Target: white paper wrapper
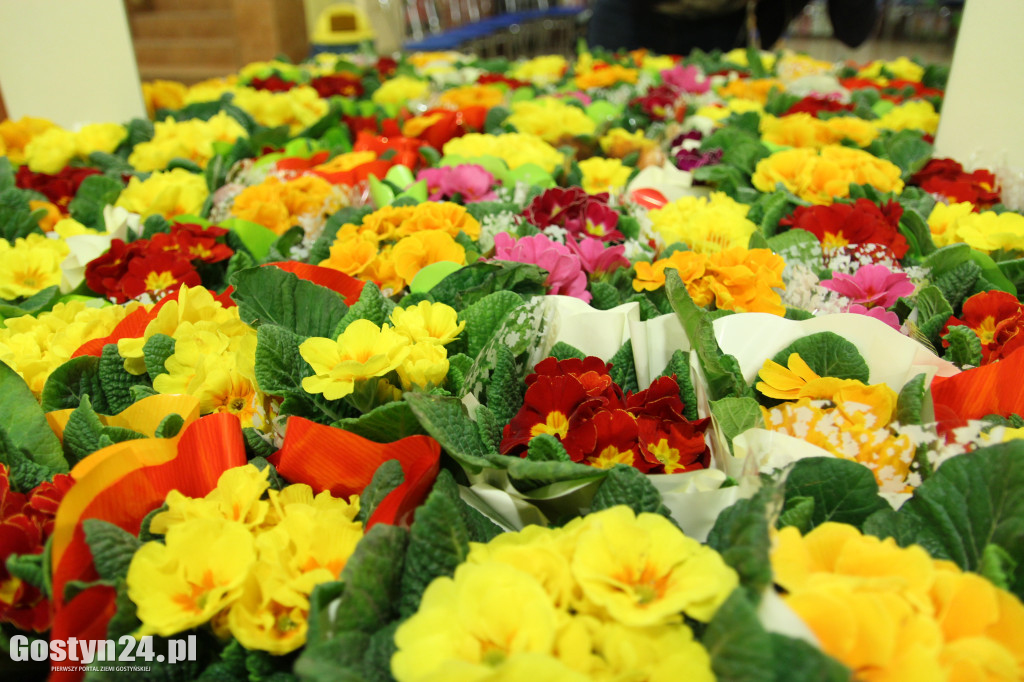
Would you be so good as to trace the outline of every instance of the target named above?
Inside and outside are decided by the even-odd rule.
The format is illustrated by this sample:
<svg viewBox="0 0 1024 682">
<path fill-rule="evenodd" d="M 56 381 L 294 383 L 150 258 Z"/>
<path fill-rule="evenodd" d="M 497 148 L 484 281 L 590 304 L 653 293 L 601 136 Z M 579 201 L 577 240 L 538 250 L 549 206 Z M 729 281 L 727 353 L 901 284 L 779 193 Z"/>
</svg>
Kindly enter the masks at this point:
<svg viewBox="0 0 1024 682">
<path fill-rule="evenodd" d="M 641 170 L 628 185 L 626 195 L 629 196 L 634 190 L 648 188 L 658 190 L 670 203 L 686 196 L 706 197 L 710 195 L 710 188 L 703 186 L 693 186 L 693 177 L 691 172 L 680 170 L 674 166 L 671 161 L 667 161 L 661 166 L 649 166 Z"/>
<path fill-rule="evenodd" d="M 627 303 L 608 310 L 597 310 L 578 298 L 566 296 L 547 296 L 545 316 L 548 323 L 548 332 L 542 346 L 542 358 L 547 355 L 556 343 L 563 342 L 575 347 L 587 355 L 598 357 L 607 363 L 630 337 L 632 324 L 640 319 L 639 303 Z"/>
</svg>

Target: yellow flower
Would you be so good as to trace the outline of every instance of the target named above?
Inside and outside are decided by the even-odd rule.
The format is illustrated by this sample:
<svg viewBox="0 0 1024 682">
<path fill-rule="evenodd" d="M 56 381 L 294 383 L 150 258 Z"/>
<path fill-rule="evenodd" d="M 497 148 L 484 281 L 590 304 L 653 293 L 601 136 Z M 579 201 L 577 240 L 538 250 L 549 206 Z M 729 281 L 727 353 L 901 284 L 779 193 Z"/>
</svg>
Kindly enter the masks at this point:
<svg viewBox="0 0 1024 682">
<path fill-rule="evenodd" d="M 956 234 L 959 241 L 963 241 L 975 249 L 987 252 L 1002 249 L 1008 250 L 1024 248 L 1024 216 L 1018 213 L 1008 212 L 998 214 L 992 211 L 983 211 L 978 213 L 968 212 L 956 220 Z"/>
<path fill-rule="evenodd" d="M 591 672 L 592 679 L 685 680 L 689 682 L 713 682 L 716 678 L 712 670 L 710 656 L 705 648 L 695 640 L 689 627 L 680 623 L 646 628 L 629 628 L 614 622 L 607 622 L 595 628 L 594 647 L 600 652 L 603 663 Z"/>
<path fill-rule="evenodd" d="M 829 132 L 834 143 L 839 143 L 847 139 L 853 141 L 858 147 L 867 147 L 877 138 L 879 133 L 876 127 L 871 122 L 852 116 L 836 116 L 825 121 L 825 125 Z"/>
<path fill-rule="evenodd" d="M 761 105 L 765 104 L 771 90 L 784 91 L 784 86 L 779 80 L 771 78 L 751 79 L 741 79 L 737 78 L 730 81 L 717 89 L 719 96 L 725 99 L 735 98 L 754 101 Z"/>
<path fill-rule="evenodd" d="M 939 247 L 945 246 L 962 241 L 958 234 L 960 219 L 972 213 L 973 205 L 969 202 L 952 203 L 948 205 L 942 202 L 937 202 L 927 220 L 934 244 Z"/>
<path fill-rule="evenodd" d="M 409 340 L 385 325 L 381 329 L 368 320 L 360 319 L 351 323 L 337 340 L 315 337 L 305 340 L 299 347 L 300 355 L 311 365 L 316 375 L 302 379 L 302 388 L 310 393 L 321 393 L 329 400 L 339 399 L 353 392 L 357 381 L 383 376 L 401 365 L 409 353 Z"/>
<path fill-rule="evenodd" d="M 142 83 L 142 90 L 149 118 L 154 118 L 157 110 L 162 109 L 176 110 L 184 107 L 187 88 L 183 83 L 158 79 L 156 80 Z"/>
<path fill-rule="evenodd" d="M 325 163 L 315 166 L 315 170 L 326 172 L 343 172 L 352 170 L 366 163 L 376 160 L 377 156 L 375 152 L 367 150 L 368 151 L 356 151 L 339 154 Z"/>
<path fill-rule="evenodd" d="M 560 55 L 547 55 L 537 57 L 515 64 L 509 72 L 511 78 L 528 81 L 537 86 L 543 86 L 555 83 L 565 74 L 568 68 L 568 61 Z"/>
<path fill-rule="evenodd" d="M 84 343 L 90 340 L 107 336 L 124 317 L 138 308 L 139 303 L 131 303 L 126 306 L 107 306 L 98 308 L 89 306 L 83 301 L 56 304 L 51 311 L 34 316 L 26 315 L 5 320 L 0 332 L 0 359 L 17 372 L 26 382 L 35 395 L 39 396 L 50 373 L 70 359 L 73 353 Z"/>
<path fill-rule="evenodd" d="M 771 116 L 767 114 L 761 117 L 759 125 L 762 140 L 773 144 L 794 147 L 808 147 L 817 148 L 833 142 L 832 138 L 824 122 L 809 114 L 803 112 L 780 117 Z"/>
<path fill-rule="evenodd" d="M 0 298 L 10 300 L 31 296 L 49 287 L 60 285 L 62 273 L 60 265 L 70 251 L 66 243 L 60 239 L 50 239 L 40 234 L 30 234 L 26 237 L 16 239 L 13 246 L 7 240 L 0 240 Z"/>
<path fill-rule="evenodd" d="M 515 169 L 526 163 L 534 163 L 550 173 L 563 164 L 565 156 L 549 144 L 536 136 L 522 133 L 512 133 L 501 135 L 472 133 L 450 140 L 443 146 L 443 154 L 448 155 L 471 157 L 492 155 L 504 160 L 510 169 Z"/>
<path fill-rule="evenodd" d="M 665 517 L 646 513 L 636 516 L 628 507 L 620 506 L 584 517 L 571 567 L 585 597 L 584 610 L 587 603 L 605 610 L 612 618 L 625 625 L 642 627 L 679 622 L 681 612 L 703 622 L 709 621 L 719 606 L 738 584 L 738 576 L 715 551 L 685 536 Z"/>
<path fill-rule="evenodd" d="M 445 91 L 438 98 L 440 103 L 448 105 L 453 108 L 460 109 L 471 107 L 481 107 L 489 109 L 499 105 L 504 101 L 504 92 L 500 87 L 493 85 L 467 85 L 451 88 Z"/>
<path fill-rule="evenodd" d="M 654 140 L 646 138 L 642 130 L 638 130 L 631 133 L 623 128 L 613 128 L 600 138 L 599 143 L 603 152 L 609 156 L 621 159 L 634 152 L 642 155 L 657 148 L 657 144 Z"/>
<path fill-rule="evenodd" d="M 371 99 L 373 103 L 381 105 L 385 104 L 402 105 L 411 100 L 423 98 L 429 90 L 429 84 L 425 81 L 407 76 L 397 76 L 386 81 L 372 94 Z"/>
<path fill-rule="evenodd" d="M 166 534 L 173 528 L 196 519 L 217 519 L 235 522 L 250 530 L 254 530 L 263 523 L 270 509 L 270 504 L 260 499 L 269 487 L 269 468 L 260 470 L 251 464 L 229 469 L 221 474 L 215 488 L 203 498 L 191 498 L 174 489 L 168 494 L 165 501 L 167 509 L 156 514 L 151 521 L 150 530 L 155 533 Z"/>
<path fill-rule="evenodd" d="M 443 346 L 432 343 L 415 343 L 411 346 L 409 354 L 397 369 L 403 389 L 407 391 L 414 388 L 426 389 L 443 384 L 449 369 L 449 362 L 447 358 L 447 352 Z"/>
<path fill-rule="evenodd" d="M 638 78 L 638 71 L 618 64 L 608 64 L 601 61 L 599 68 L 578 69 L 574 79 L 575 86 L 584 90 L 594 88 L 609 88 L 621 83 L 636 83 Z"/>
<path fill-rule="evenodd" d="M 213 156 L 213 143 L 217 141 L 232 143 L 238 138 L 246 135 L 245 129 L 232 117 L 225 112 L 220 112 L 206 121 L 195 119 L 179 122 L 169 117 L 164 121 L 155 122 L 155 134 L 151 140 L 137 144 L 127 160 L 140 171 L 164 170 L 174 158 L 188 159 L 203 168 Z"/>
<path fill-rule="evenodd" d="M 139 214 L 143 219 L 153 215 L 161 215 L 166 218 L 187 214 L 198 214 L 209 193 L 204 177 L 180 168 L 155 172 L 146 180 L 133 176 L 128 185 L 120 194 L 115 205 Z"/>
<path fill-rule="evenodd" d="M 877 119 L 870 122 L 878 129 L 897 131 L 904 130 L 918 130 L 930 135 L 934 135 L 938 129 L 939 115 L 928 100 L 912 100 L 895 107 Z"/>
<path fill-rule="evenodd" d="M 737 247 L 708 254 L 704 276 L 694 281 L 686 281 L 688 289 L 695 302 L 705 300 L 713 296 L 717 308 L 745 312 L 761 312 L 779 315 L 785 315 L 785 309 L 777 289 L 786 288 L 782 276 L 785 266 L 784 259 L 767 249 L 748 249 Z"/>
<path fill-rule="evenodd" d="M 885 85 L 889 80 L 881 75 L 883 68 L 894 75 L 897 79 L 920 82 L 924 75 L 924 68 L 906 57 L 900 57 L 893 61 L 875 60 L 860 70 L 857 75 L 862 78 L 877 79 Z"/>
<path fill-rule="evenodd" d="M 25 149 L 29 142 L 35 137 L 52 128 L 56 128 L 55 124 L 45 119 L 25 116 L 17 120 L 7 119 L 0 121 L 0 154 L 6 155 L 13 164 L 20 165 L 26 163 Z"/>
<path fill-rule="evenodd" d="M 236 196 L 230 210 L 232 216 L 260 224 L 278 234 L 282 234 L 295 225 L 300 224 L 300 218 L 308 217 L 322 220 L 325 215 L 341 207 L 341 196 L 332 184 L 315 175 L 303 175 L 296 178 L 284 181 L 275 176 L 269 176 L 260 184 L 248 187 Z"/>
<path fill-rule="evenodd" d="M 458 321 L 458 313 L 454 308 L 442 303 L 432 303 L 428 301 L 422 301 L 415 305 L 404 308 L 396 307 L 389 316 L 396 332 L 405 336 L 412 342 L 445 345 L 454 341 L 465 327 L 466 321 Z"/>
<path fill-rule="evenodd" d="M 750 65 L 747 50 L 744 48 L 735 48 L 722 55 L 722 59 L 742 67 L 749 67 Z M 761 51 L 759 57 L 763 65 L 767 69 L 772 69 L 776 60 L 776 55 L 773 53 Z"/>
<path fill-rule="evenodd" d="M 863 151 L 836 145 L 827 145 L 818 152 L 810 148 L 796 148 L 777 152 L 758 162 L 751 179 L 753 186 L 763 192 L 773 192 L 778 182 L 801 198 L 816 204 L 824 205 L 831 204 L 835 199 L 848 197 L 850 183 L 870 185 L 883 192 L 902 192 L 903 184 L 900 167 Z"/>
<path fill-rule="evenodd" d="M 544 97 L 534 100 L 527 100 L 514 103 L 508 120 L 519 132 L 534 135 L 552 144 L 556 144 L 564 138 L 594 134 L 597 124 L 580 108 L 566 103 L 562 100 L 551 97 Z"/>
<path fill-rule="evenodd" d="M 243 584 L 256 558 L 253 536 L 243 525 L 222 519 L 199 518 L 177 525 L 167 531 L 164 543 L 148 542 L 137 550 L 131 560 L 126 579 L 128 594 L 137 607 L 137 614 L 142 623 L 139 633 L 169 636 L 206 623 L 241 595 Z"/>
<path fill-rule="evenodd" d="M 326 100 L 321 98 L 315 89 L 309 86 L 301 85 L 284 92 L 277 93 L 256 90 L 246 87 L 236 88 L 233 103 L 247 112 L 260 124 L 269 127 L 287 126 L 293 135 L 315 123 L 327 114 L 329 106 Z"/>
<path fill-rule="evenodd" d="M 407 285 L 423 267 L 437 262 L 446 261 L 462 265 L 466 264 L 465 250 L 449 233 L 436 230 L 429 230 L 414 233 L 398 241 L 391 254 L 396 273 Z"/>
<path fill-rule="evenodd" d="M 226 625 L 232 636 L 245 648 L 266 651 L 274 655 L 286 655 L 305 644 L 308 631 L 309 598 L 290 585 L 289 575 L 276 563 L 260 560 L 248 575 L 241 595 L 232 604 L 227 614 Z"/>
<path fill-rule="evenodd" d="M 75 133 L 75 142 L 78 156 L 85 157 L 94 152 L 112 153 L 127 136 L 127 131 L 124 126 L 114 123 L 98 123 L 85 125 Z"/>
<path fill-rule="evenodd" d="M 341 229 L 330 248 L 329 257 L 319 263 L 320 266 L 331 268 L 352 276 L 360 275 L 378 255 L 377 241 L 371 236 L 365 236 L 353 230 L 344 236 Z"/>
<path fill-rule="evenodd" d="M 692 251 L 675 251 L 670 256 L 651 263 L 640 261 L 635 264 L 636 277 L 633 281 L 633 287 L 635 291 L 654 291 L 663 287 L 666 281 L 666 270 L 675 269 L 684 283 L 688 283 L 697 280 L 705 274 L 707 259 L 706 255 Z M 707 305 L 711 300 L 707 300 L 697 305 Z"/>
<path fill-rule="evenodd" d="M 32 137 L 25 147 L 25 157 L 30 170 L 43 173 L 56 174 L 70 162 L 77 155 L 78 149 L 74 133 L 57 127 L 53 127 Z"/>
<path fill-rule="evenodd" d="M 746 218 L 750 207 L 735 201 L 722 192 L 713 192 L 709 198 L 685 196 L 659 209 L 653 210 L 649 214 L 654 232 L 658 234 L 666 245 L 676 242 L 686 244 L 691 250 L 701 253 L 709 253 L 735 247 L 746 247 L 752 234 L 756 231 L 757 226 Z"/>
<path fill-rule="evenodd" d="M 44 214 L 37 221 L 38 226 L 45 232 L 52 232 L 63 217 L 59 207 L 51 202 L 31 199 L 29 201 L 29 207 L 32 212 L 40 209 L 44 209 Z"/>
<path fill-rule="evenodd" d="M 443 231 L 454 238 L 461 232 L 474 239 L 478 238 L 480 233 L 480 223 L 470 214 L 464 206 L 450 202 L 440 202 L 428 201 L 416 205 L 394 231 L 393 237 L 403 237 L 417 232 L 438 230 Z"/>
<path fill-rule="evenodd" d="M 429 680 L 466 679 L 466 673 L 473 673 L 472 679 L 484 678 L 491 669 L 513 664 L 519 656 L 526 654 L 552 654 L 560 617 L 549 596 L 531 575 L 504 563 L 465 563 L 457 567 L 453 578 L 443 577 L 435 579 L 425 590 L 418 612 L 397 628 L 394 639 L 397 649 L 391 660 L 391 671 L 398 682 Z"/>
<path fill-rule="evenodd" d="M 617 194 L 624 188 L 628 181 L 632 170 L 629 166 L 624 165 L 619 159 L 614 158 L 592 157 L 578 163 L 582 176 L 582 188 L 591 195 L 606 192 Z"/>
</svg>

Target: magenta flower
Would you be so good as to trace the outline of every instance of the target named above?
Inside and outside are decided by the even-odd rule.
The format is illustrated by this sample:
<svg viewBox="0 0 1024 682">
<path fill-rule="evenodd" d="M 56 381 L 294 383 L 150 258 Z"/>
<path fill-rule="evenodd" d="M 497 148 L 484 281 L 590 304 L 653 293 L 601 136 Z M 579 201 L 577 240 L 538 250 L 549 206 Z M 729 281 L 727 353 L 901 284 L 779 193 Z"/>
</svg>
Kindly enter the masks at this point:
<svg viewBox="0 0 1024 682">
<path fill-rule="evenodd" d="M 619 214 L 606 204 L 600 201 L 588 201 L 581 216 L 566 219 L 565 227 L 575 238 L 594 237 L 606 242 L 619 241 L 624 240 L 624 235 L 617 229 Z"/>
<path fill-rule="evenodd" d="M 460 165 L 425 169 L 418 173 L 417 180 L 426 180 L 431 201 L 449 200 L 457 194 L 462 197 L 462 203 L 467 203 L 496 200 L 497 196 L 492 188 L 495 183 L 495 177 L 481 166 L 476 164 L 464 164 Z"/>
<path fill-rule="evenodd" d="M 532 224 L 542 229 L 554 225 L 565 229 L 576 238 L 588 236 L 596 237 L 605 241 L 621 241 L 625 236 L 617 229 L 619 214 L 607 204 L 609 195 L 605 193 L 590 195 L 578 187 L 564 188 L 551 188 L 535 198 L 523 211 L 522 215 Z"/>
<path fill-rule="evenodd" d="M 630 267 L 630 261 L 624 257 L 625 245 L 608 246 L 601 240 L 590 237 L 586 237 L 578 242 L 569 238 L 566 244 L 579 258 L 583 268 L 588 274 L 597 275 L 613 271 L 621 267 Z"/>
<path fill-rule="evenodd" d="M 898 315 L 881 307 L 867 308 L 858 304 L 851 304 L 845 311 L 845 312 L 865 315 L 879 320 L 900 331 L 901 327 Z"/>
<path fill-rule="evenodd" d="M 544 234 L 540 234 L 516 239 L 504 231 L 495 236 L 495 259 L 515 262 L 535 264 L 548 272 L 546 283 L 548 293 L 572 296 L 587 302 L 591 301 L 591 293 L 586 289 L 587 281 L 580 258 L 566 246 L 553 241 Z"/>
<path fill-rule="evenodd" d="M 859 268 L 853 276 L 835 272 L 832 279 L 819 282 L 823 287 L 851 299 L 853 303 L 862 305 L 867 308 L 880 307 L 884 309 L 894 305 L 899 298 L 913 293 L 914 285 L 904 272 L 893 272 L 883 265 L 864 265 Z"/>
<path fill-rule="evenodd" d="M 682 66 L 681 64 L 671 69 L 665 70 L 660 72 L 662 78 L 665 83 L 690 93 L 701 94 L 708 92 L 710 89 L 710 80 L 704 77 L 700 69 L 695 66 Z"/>
</svg>

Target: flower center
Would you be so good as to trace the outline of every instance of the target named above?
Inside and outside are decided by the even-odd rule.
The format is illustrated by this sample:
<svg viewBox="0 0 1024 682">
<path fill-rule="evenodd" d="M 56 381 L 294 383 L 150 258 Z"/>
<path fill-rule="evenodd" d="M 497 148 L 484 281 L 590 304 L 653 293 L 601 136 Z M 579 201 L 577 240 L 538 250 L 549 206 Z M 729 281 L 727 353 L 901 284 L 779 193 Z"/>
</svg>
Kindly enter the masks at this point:
<svg viewBox="0 0 1024 682">
<path fill-rule="evenodd" d="M 530 431 L 531 437 L 543 434 L 548 434 L 563 438 L 567 435 L 569 423 L 566 415 L 560 411 L 555 410 L 547 414 L 545 422 L 536 424 L 532 426 Z"/>
<path fill-rule="evenodd" d="M 145 282 L 146 290 L 152 292 L 156 292 L 171 288 L 176 281 L 175 277 L 171 271 L 154 272 L 147 273 Z"/>
</svg>

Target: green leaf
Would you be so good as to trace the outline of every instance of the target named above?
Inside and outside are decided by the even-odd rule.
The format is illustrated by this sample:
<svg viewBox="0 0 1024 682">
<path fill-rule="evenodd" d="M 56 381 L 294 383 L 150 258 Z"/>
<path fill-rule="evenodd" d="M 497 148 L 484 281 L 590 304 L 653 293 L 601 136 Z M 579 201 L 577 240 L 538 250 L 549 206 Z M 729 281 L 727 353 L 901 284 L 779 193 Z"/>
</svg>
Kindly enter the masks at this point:
<svg viewBox="0 0 1024 682">
<path fill-rule="evenodd" d="M 920 131 L 905 130 L 894 133 L 883 141 L 886 158 L 901 168 L 905 180 L 909 178 L 912 174 L 921 169 L 931 156 L 934 146 L 924 141 Z"/>
<path fill-rule="evenodd" d="M 982 348 L 980 339 L 972 328 L 965 325 L 957 325 L 949 328 L 949 330 L 942 338 L 950 345 L 944 357 L 962 368 L 970 366 L 975 367 L 982 364 Z"/>
<path fill-rule="evenodd" d="M 46 469 L 51 473 L 68 472 L 68 465 L 64 458 L 60 441 L 51 429 L 42 409 L 26 383 L 16 372 L 7 365 L 0 361 L 0 429 L 8 434 L 12 445 L 23 452 L 30 461 Z"/>
<path fill-rule="evenodd" d="M 116 344 L 107 344 L 103 349 L 98 368 L 98 375 L 103 395 L 107 406 L 108 414 L 118 414 L 132 405 L 135 401 L 131 393 L 131 387 L 141 385 L 151 386 L 151 382 L 147 374 L 137 375 L 130 374 L 124 367 L 124 358 L 118 353 Z"/>
<path fill-rule="evenodd" d="M 954 457 L 946 461 L 917 488 L 913 497 L 896 512 L 883 510 L 870 517 L 864 524 L 864 532 L 883 537 L 894 537 L 900 545 L 919 544 L 935 558 L 951 560 L 964 570 L 981 571 L 986 546 L 997 545 L 1007 552 L 1017 563 L 1013 578 L 1012 591 L 1020 597 L 1024 594 L 1024 531 L 1024 441 L 1012 441 L 979 449 L 971 453 Z"/>
<path fill-rule="evenodd" d="M 44 289 L 29 297 L 15 302 L 8 302 L 0 304 L 0 319 L 6 318 L 17 317 L 28 314 L 35 315 L 41 312 L 51 309 L 60 297 L 59 287 L 53 286 Z"/>
<path fill-rule="evenodd" d="M 648 512 L 671 518 L 670 512 L 664 505 L 660 494 L 645 474 L 631 466 L 623 464 L 617 464 L 610 469 L 598 488 L 590 508 L 594 512 L 620 505 L 628 506 L 637 514 Z"/>
<path fill-rule="evenodd" d="M 166 360 L 174 354 L 176 342 L 173 337 L 163 334 L 155 334 L 145 341 L 143 348 L 144 359 L 147 373 L 151 380 L 155 380 L 157 376 L 166 372 L 165 366 Z"/>
<path fill-rule="evenodd" d="M 524 296 L 543 295 L 546 291 L 546 272 L 536 265 L 502 261 L 480 261 L 462 268 L 449 275 L 431 289 L 430 293 L 436 302 L 441 302 L 460 310 L 490 294 L 499 291 L 513 292 Z"/>
<path fill-rule="evenodd" d="M 918 312 L 918 326 L 921 333 L 925 335 L 935 348 L 940 348 L 940 334 L 947 321 L 953 314 L 953 309 L 936 286 L 928 286 L 920 290 L 916 296 L 916 305 Z"/>
<path fill-rule="evenodd" d="M 771 638 L 761 625 L 754 606 L 742 590 L 735 590 L 720 607 L 705 631 L 702 641 L 711 658 L 712 668 L 717 679 L 721 682 L 774 682 L 774 662 Z"/>
<path fill-rule="evenodd" d="M 812 528 L 829 521 L 843 523 L 860 528 L 868 517 L 878 510 L 888 508 L 888 504 L 878 493 L 878 486 L 871 470 L 859 463 L 834 457 L 816 457 L 802 459 L 793 464 L 785 481 L 785 495 L 787 501 L 796 498 L 810 498 L 814 502 L 811 520 Z"/>
<path fill-rule="evenodd" d="M 777 234 L 768 239 L 769 247 L 788 263 L 795 262 L 810 266 L 816 269 L 821 266 L 822 247 L 820 242 L 814 234 L 804 230 L 793 228 Z"/>
<path fill-rule="evenodd" d="M 408 436 L 426 433 L 408 404 L 403 401 L 392 401 L 378 406 L 366 413 L 358 417 L 341 419 L 331 425 L 354 433 L 377 443 L 391 443 Z"/>
<path fill-rule="evenodd" d="M 348 310 L 341 295 L 327 288 L 299 278 L 294 274 L 273 266 L 266 266 L 240 271 L 234 275 L 231 282 L 235 289 L 233 297 L 237 303 L 241 319 L 252 326 L 257 327 L 267 324 L 275 324 L 303 336 L 329 337 Z"/>
<path fill-rule="evenodd" d="M 774 486 L 766 485 L 759 490 L 753 498 L 739 500 L 719 514 L 707 538 L 707 544 L 721 554 L 726 563 L 736 570 L 740 577 L 741 584 L 747 591 L 750 598 L 756 602 L 765 588 L 772 583 L 772 572 L 769 556 L 770 543 L 768 511 L 778 493 Z"/>
<path fill-rule="evenodd" d="M 45 590 L 46 586 L 46 577 L 49 567 L 44 564 L 44 558 L 43 553 L 37 554 L 11 554 L 6 557 L 5 566 L 11 577 L 17 578 L 34 587 Z"/>
<path fill-rule="evenodd" d="M 711 414 L 728 441 L 731 452 L 734 437 L 750 429 L 764 426 L 760 405 L 753 398 L 745 397 L 741 398 L 727 397 L 710 403 Z"/>
<path fill-rule="evenodd" d="M 673 354 L 660 376 L 670 376 L 675 378 L 680 388 L 680 397 L 683 404 L 683 414 L 685 418 L 691 421 L 698 419 L 697 406 L 697 396 L 690 372 L 690 352 L 678 349 Z"/>
<path fill-rule="evenodd" d="M 18 238 L 25 237 L 29 234 L 42 232 L 30 207 L 28 193 L 13 187 L 0 191 L 0 236 L 12 243 Z"/>
<path fill-rule="evenodd" d="M 260 327 L 257 331 L 255 374 L 259 388 L 267 394 L 286 397 L 280 408 L 282 414 L 298 415 L 323 423 L 332 423 L 346 417 L 342 401 L 328 401 L 319 394 L 308 394 L 301 387 L 302 379 L 313 375 L 313 370 L 300 355 L 299 346 L 304 338 L 282 327 L 267 324 Z"/>
<path fill-rule="evenodd" d="M 395 305 L 390 299 L 384 297 L 377 285 L 368 281 L 363 287 L 359 299 L 344 315 L 333 328 L 330 334 L 330 338 L 337 338 L 354 321 L 360 319 L 367 319 L 379 327 L 386 322 L 394 309 Z"/>
<path fill-rule="evenodd" d="M 793 496 L 786 500 L 777 524 L 778 529 L 788 526 L 795 526 L 803 535 L 813 529 L 814 498 L 806 496 Z"/>
<path fill-rule="evenodd" d="M 466 322 L 465 335 L 468 347 L 468 356 L 475 358 L 498 330 L 503 322 L 513 310 L 523 305 L 522 297 L 510 291 L 497 291 L 483 297 L 459 312 L 458 319 Z"/>
<path fill-rule="evenodd" d="M 493 412 L 487 405 L 482 404 L 477 406 L 474 416 L 478 434 L 481 440 L 490 450 L 495 452 L 499 451 L 500 445 L 502 438 L 503 425 L 499 423 Z"/>
<path fill-rule="evenodd" d="M 87 227 L 98 228 L 105 232 L 105 223 L 103 217 L 103 209 L 108 205 L 113 205 L 124 188 L 122 183 L 106 175 L 91 175 L 82 181 L 75 196 L 68 205 L 70 216 Z"/>
<path fill-rule="evenodd" d="M 459 506 L 460 501 L 457 485 L 448 470 L 442 470 L 433 488 L 423 505 L 416 510 L 413 523 L 409 532 L 409 545 L 401 581 L 401 595 L 398 603 L 400 612 L 403 617 L 412 615 L 417 609 L 425 589 L 434 578 L 454 575 L 456 567 L 464 561 L 469 551 L 469 541 L 468 530 Z"/>
<path fill-rule="evenodd" d="M 421 393 L 406 393 L 405 398 L 427 433 L 437 440 L 446 451 L 467 469 L 478 471 L 491 466 L 493 462 L 486 456 L 497 452 L 482 441 L 474 423 L 469 418 L 461 401 L 455 398 L 429 395 Z"/>
<path fill-rule="evenodd" d="M 922 412 L 927 390 L 925 374 L 917 375 L 903 386 L 899 393 L 897 401 L 896 420 L 899 424 L 910 425 L 920 425 L 923 420 Z"/>
<path fill-rule="evenodd" d="M 135 536 L 111 523 L 96 519 L 85 519 L 83 523 L 85 538 L 93 557 L 93 562 L 100 577 L 107 580 L 125 580 L 133 555 L 143 545 Z"/>
<path fill-rule="evenodd" d="M 415 543 L 416 537 L 402 528 L 385 524 L 375 524 L 359 542 L 354 553 L 348 560 L 340 576 L 345 586 L 331 624 L 333 632 L 356 631 L 370 632 L 384 626 L 396 617 L 399 602 L 400 586 L 404 584 L 404 557 L 408 535 Z M 423 542 L 422 534 L 418 539 Z"/>
<path fill-rule="evenodd" d="M 381 501 L 391 492 L 404 482 L 404 474 L 399 460 L 391 459 L 381 464 L 374 473 L 370 483 L 366 486 L 360 496 L 360 508 L 355 520 L 365 524 Z"/>
<path fill-rule="evenodd" d="M 503 426 L 519 411 L 523 404 L 525 386 L 511 350 L 506 346 L 498 344 L 496 362 L 486 393 L 487 405 L 494 414 L 497 421 Z"/>
<path fill-rule="evenodd" d="M 634 359 L 631 339 L 626 341 L 609 361 L 611 367 L 609 374 L 614 382 L 625 392 L 638 392 L 639 388 Z"/>
<path fill-rule="evenodd" d="M 550 434 L 542 433 L 531 438 L 528 444 L 527 455 L 528 460 L 540 462 L 552 461 L 569 462 L 573 461 L 560 441 Z"/>
<path fill-rule="evenodd" d="M 72 466 L 94 452 L 114 443 L 128 440 L 145 438 L 143 434 L 123 428 L 105 426 L 92 408 L 88 396 L 83 396 L 81 403 L 70 415 L 64 430 L 63 446 L 66 457 Z"/>
<path fill-rule="evenodd" d="M 853 681 L 852 672 L 842 664 L 808 642 L 775 633 L 769 633 L 773 652 L 774 672 L 774 679 L 780 682 L 849 682 Z"/>
<path fill-rule="evenodd" d="M 970 295 L 982 272 L 981 267 L 974 260 L 967 260 L 944 272 L 935 278 L 934 285 L 938 287 L 943 296 L 949 303 L 954 310 L 958 309 L 966 298 Z"/>
<path fill-rule="evenodd" d="M 1014 581 L 1014 574 L 1019 562 L 1012 557 L 1001 546 L 994 544 L 985 545 L 978 569 L 979 573 L 1001 589 L 1010 591 Z"/>
<path fill-rule="evenodd" d="M 599 469 L 574 462 L 554 461 L 547 461 L 543 462 L 515 457 L 502 457 L 503 463 L 506 468 L 509 477 L 515 481 L 515 487 L 522 492 L 529 492 L 556 483 L 569 481 L 576 482 L 586 482 L 604 478 L 607 474 L 606 470 Z"/>
<path fill-rule="evenodd" d="M 855 345 L 833 332 L 818 332 L 798 339 L 774 356 L 773 361 L 787 367 L 789 356 L 796 352 L 819 376 L 858 380 L 866 384 L 869 380 L 869 368 Z"/>
<path fill-rule="evenodd" d="M 583 359 L 587 356 L 583 352 L 571 345 L 561 341 L 555 343 L 548 356 L 555 357 L 558 361 L 571 358 Z"/>
<path fill-rule="evenodd" d="M 590 305 L 597 310 L 609 310 L 621 304 L 621 297 L 618 290 L 611 283 L 600 281 L 595 281 L 590 283 L 590 290 L 593 297 Z"/>
</svg>

